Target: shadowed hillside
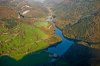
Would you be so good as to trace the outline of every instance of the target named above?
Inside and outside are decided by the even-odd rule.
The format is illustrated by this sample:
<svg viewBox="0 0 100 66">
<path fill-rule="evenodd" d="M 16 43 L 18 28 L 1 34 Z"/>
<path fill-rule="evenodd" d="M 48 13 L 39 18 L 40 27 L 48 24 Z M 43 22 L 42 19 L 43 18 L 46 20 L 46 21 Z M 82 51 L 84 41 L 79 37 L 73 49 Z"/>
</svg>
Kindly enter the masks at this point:
<svg viewBox="0 0 100 66">
<path fill-rule="evenodd" d="M 100 8 L 99 5 L 100 1 L 98 0 L 64 0 L 64 1 L 54 6 L 55 15 L 57 16 L 57 22 L 56 22 L 58 26 L 62 28 L 69 24 L 72 24 L 77 23 L 77 22 L 79 19 L 89 15 L 95 12 L 96 10 L 97 12 Z"/>
<path fill-rule="evenodd" d="M 63 30 L 63 34 L 67 37 L 70 38 L 84 41 L 90 43 L 97 43 L 97 45 L 100 41 L 99 38 L 100 40 L 100 28 L 99 30 L 100 26 L 100 19 L 99 21 L 100 17 L 100 11 L 99 13 L 100 9 L 99 5 L 100 1 L 100 0 L 65 0 L 60 3 L 58 4 L 55 4 L 52 10 L 53 10 L 55 15 L 56 15 L 56 21 L 55 21 L 57 26 Z"/>
<path fill-rule="evenodd" d="M 66 36 L 70 38 L 81 40 L 88 42 L 99 43 L 100 41 L 100 12 L 98 11 L 99 12 L 94 13 L 91 15 L 89 15 L 78 20 L 78 22 L 70 26 L 66 26 L 63 31 L 65 35 Z"/>
</svg>

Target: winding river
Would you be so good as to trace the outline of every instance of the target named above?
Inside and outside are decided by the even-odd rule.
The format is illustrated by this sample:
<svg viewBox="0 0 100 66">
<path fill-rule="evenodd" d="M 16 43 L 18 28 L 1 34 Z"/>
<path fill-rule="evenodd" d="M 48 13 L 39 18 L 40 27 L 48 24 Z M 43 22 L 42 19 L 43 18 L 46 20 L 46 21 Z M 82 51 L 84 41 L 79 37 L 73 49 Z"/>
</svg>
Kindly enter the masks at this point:
<svg viewBox="0 0 100 66">
<path fill-rule="evenodd" d="M 55 54 L 59 56 L 62 56 L 72 45 L 73 43 L 74 45 L 74 41 L 70 40 L 65 37 L 64 36 L 61 30 L 57 27 L 56 26 L 54 22 L 53 23 L 53 19 L 49 21 L 52 21 L 53 25 L 56 27 L 55 32 L 55 34 L 61 38 L 63 40 L 59 43 L 58 43 L 54 46 L 52 46 L 48 48 L 48 52 L 51 53 Z"/>
<path fill-rule="evenodd" d="M 62 31 L 58 28 L 56 26 L 55 34 L 61 38 L 62 40 L 63 41 L 59 43 L 55 46 L 50 47 L 48 48 L 48 52 L 53 53 L 54 53 L 60 56 L 64 54 L 70 47 L 73 43 L 74 45 L 74 42 L 70 40 L 69 40 L 63 36 Z"/>
<path fill-rule="evenodd" d="M 48 52 L 53 53 L 59 56 L 61 56 L 70 48 L 73 43 L 74 45 L 74 41 L 69 40 L 66 38 L 64 36 L 61 30 L 57 27 L 56 26 L 57 25 L 53 22 L 55 21 L 54 18 L 55 20 L 54 16 L 53 18 L 54 14 L 51 8 L 49 7 L 48 6 L 49 15 L 47 19 L 47 21 L 52 23 L 54 27 L 55 26 L 57 28 L 55 30 L 55 34 L 61 38 L 62 40 L 63 41 L 59 43 L 55 46 L 50 47 L 48 48 Z"/>
</svg>

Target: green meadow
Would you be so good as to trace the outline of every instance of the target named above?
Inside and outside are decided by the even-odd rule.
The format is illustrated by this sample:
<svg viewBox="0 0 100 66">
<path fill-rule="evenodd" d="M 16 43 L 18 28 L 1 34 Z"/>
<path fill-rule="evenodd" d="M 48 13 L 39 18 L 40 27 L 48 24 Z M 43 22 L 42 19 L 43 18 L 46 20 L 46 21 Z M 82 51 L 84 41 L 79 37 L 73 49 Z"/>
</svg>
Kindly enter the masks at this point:
<svg viewBox="0 0 100 66">
<path fill-rule="evenodd" d="M 0 55 L 7 55 L 17 60 L 21 59 L 22 58 L 26 55 L 30 53 L 35 52 L 48 47 L 49 45 L 46 39 L 49 39 L 51 36 L 46 33 L 41 29 L 39 29 L 44 27 L 47 28 L 50 24 L 50 23 L 43 21 L 45 22 L 32 22 L 34 23 L 30 25 L 30 24 L 25 23 L 21 22 L 17 22 L 16 20 L 10 19 L 4 19 L 6 20 L 1 20 L 3 24 L 0 28 L 0 46 L 1 44 L 0 49 L 1 49 L 0 51 Z"/>
</svg>

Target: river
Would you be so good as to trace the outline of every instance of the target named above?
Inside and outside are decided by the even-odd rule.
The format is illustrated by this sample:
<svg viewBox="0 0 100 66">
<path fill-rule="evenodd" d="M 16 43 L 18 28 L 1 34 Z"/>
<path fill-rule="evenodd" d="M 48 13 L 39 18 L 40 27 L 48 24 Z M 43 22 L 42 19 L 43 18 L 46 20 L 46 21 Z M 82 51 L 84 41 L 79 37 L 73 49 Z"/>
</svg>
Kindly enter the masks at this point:
<svg viewBox="0 0 100 66">
<path fill-rule="evenodd" d="M 62 42 L 58 43 L 54 46 L 49 47 L 47 51 L 51 53 L 53 53 L 59 56 L 61 56 L 70 48 L 73 43 L 74 45 L 74 41 L 69 40 L 66 38 L 64 36 L 61 30 L 57 27 L 56 26 L 54 22 L 54 18 L 51 16 L 52 17 L 49 16 L 47 20 L 48 21 L 52 23 L 54 27 L 55 25 L 56 28 L 54 33 L 62 39 Z"/>
<path fill-rule="evenodd" d="M 50 47 L 48 48 L 48 52 L 53 53 L 59 56 L 61 56 L 70 48 L 73 43 L 74 45 L 74 41 L 69 40 L 66 38 L 64 36 L 61 30 L 57 27 L 56 26 L 55 22 L 54 24 L 55 20 L 55 17 L 52 16 L 55 16 L 51 8 L 52 7 L 48 7 L 49 15 L 50 16 L 48 16 L 46 21 L 51 22 L 53 25 L 54 26 L 56 27 L 55 32 L 55 34 L 61 38 L 62 40 L 63 41 L 59 43 L 55 46 Z"/>
<path fill-rule="evenodd" d="M 60 56 L 64 54 L 71 46 L 73 43 L 74 45 L 74 42 L 70 40 L 69 40 L 63 36 L 62 31 L 58 28 L 56 26 L 55 34 L 61 38 L 62 40 L 63 41 L 54 46 L 48 48 L 48 52 L 56 54 Z"/>
</svg>

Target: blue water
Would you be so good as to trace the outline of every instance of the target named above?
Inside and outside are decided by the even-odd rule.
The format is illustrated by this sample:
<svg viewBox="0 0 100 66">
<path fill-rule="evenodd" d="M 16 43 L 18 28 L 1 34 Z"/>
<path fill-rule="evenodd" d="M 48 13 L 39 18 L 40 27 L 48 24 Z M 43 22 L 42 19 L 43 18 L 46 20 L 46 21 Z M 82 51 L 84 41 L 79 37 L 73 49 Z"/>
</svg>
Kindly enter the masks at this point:
<svg viewBox="0 0 100 66">
<path fill-rule="evenodd" d="M 50 47 L 48 48 L 48 52 L 53 53 L 54 53 L 60 56 L 64 54 L 71 46 L 73 43 L 74 45 L 74 42 L 70 40 L 69 40 L 63 36 L 62 31 L 58 28 L 56 28 L 55 33 L 55 34 L 61 38 L 62 40 L 62 42 L 57 44 L 56 46 Z"/>
</svg>

